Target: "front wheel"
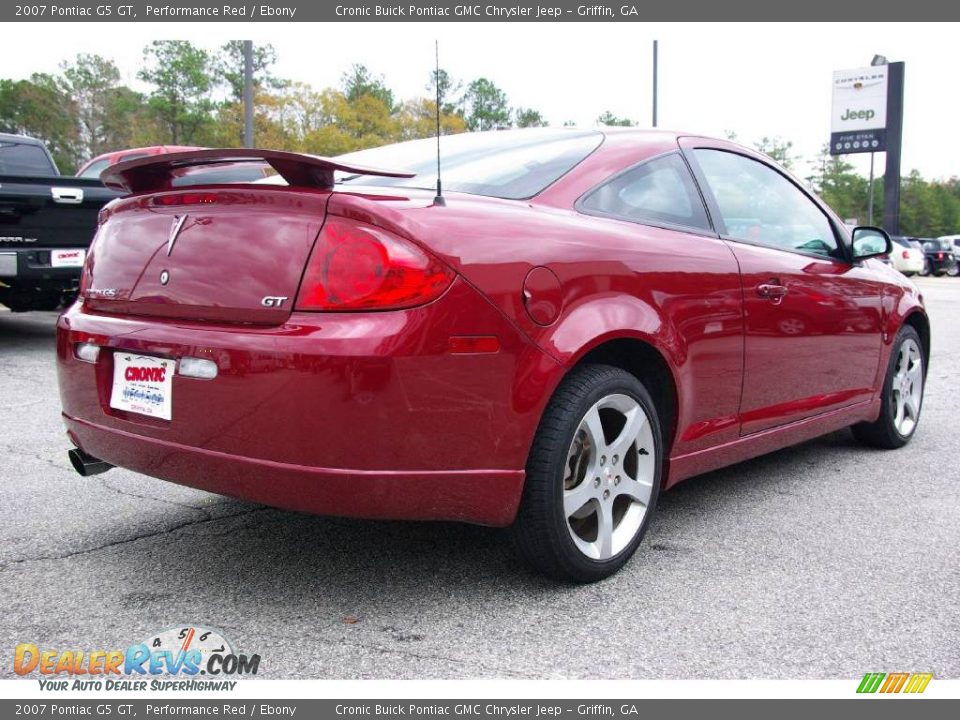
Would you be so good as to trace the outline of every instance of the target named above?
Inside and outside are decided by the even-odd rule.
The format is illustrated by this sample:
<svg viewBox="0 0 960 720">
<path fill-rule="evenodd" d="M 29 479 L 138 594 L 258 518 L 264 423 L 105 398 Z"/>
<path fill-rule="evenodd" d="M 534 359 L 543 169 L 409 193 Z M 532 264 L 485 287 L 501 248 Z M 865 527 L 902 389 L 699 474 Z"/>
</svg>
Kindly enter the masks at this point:
<svg viewBox="0 0 960 720">
<path fill-rule="evenodd" d="M 646 388 L 631 374 L 618 368 L 602 365 L 580 366 L 565 378 L 548 405 L 536 434 L 527 465 L 524 491 L 513 534 L 520 553 L 535 570 L 560 581 L 583 583 L 604 579 L 619 570 L 635 552 L 653 517 L 660 485 L 662 462 L 662 436 L 656 408 Z"/>
<path fill-rule="evenodd" d="M 924 262 L 923 267 L 919 274 L 925 277 L 931 275 L 931 265 L 928 259 L 925 259 Z"/>
<path fill-rule="evenodd" d="M 892 352 L 882 391 L 882 402 L 880 417 L 872 423 L 861 423 L 852 427 L 855 436 L 859 441 L 870 446 L 888 449 L 900 448 L 907 444 L 915 432 L 918 425 L 923 397 L 925 374 L 921 340 L 916 330 L 911 326 L 904 326 L 897 335 Z"/>
</svg>

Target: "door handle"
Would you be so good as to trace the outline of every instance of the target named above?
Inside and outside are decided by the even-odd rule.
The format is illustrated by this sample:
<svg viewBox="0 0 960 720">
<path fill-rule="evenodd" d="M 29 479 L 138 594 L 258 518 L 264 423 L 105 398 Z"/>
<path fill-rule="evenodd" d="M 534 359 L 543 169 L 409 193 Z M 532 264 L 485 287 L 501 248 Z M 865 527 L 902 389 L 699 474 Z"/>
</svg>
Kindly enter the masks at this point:
<svg viewBox="0 0 960 720">
<path fill-rule="evenodd" d="M 54 202 L 64 204 L 82 204 L 84 197 L 84 192 L 82 188 L 62 187 L 55 186 L 51 188 L 51 194 Z"/>
<path fill-rule="evenodd" d="M 786 295 L 788 291 L 787 287 L 775 281 L 771 281 L 766 283 L 762 283 L 756 286 L 756 292 L 759 297 L 771 300 L 775 304 L 779 304 Z"/>
</svg>

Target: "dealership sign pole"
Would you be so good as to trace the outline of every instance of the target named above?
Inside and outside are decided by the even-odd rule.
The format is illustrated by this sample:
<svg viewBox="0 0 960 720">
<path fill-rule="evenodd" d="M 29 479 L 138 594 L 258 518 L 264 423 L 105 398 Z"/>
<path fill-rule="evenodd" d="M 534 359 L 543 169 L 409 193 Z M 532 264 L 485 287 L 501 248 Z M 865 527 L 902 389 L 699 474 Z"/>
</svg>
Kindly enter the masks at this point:
<svg viewBox="0 0 960 720">
<path fill-rule="evenodd" d="M 889 75 L 887 94 L 887 142 L 886 165 L 884 177 L 884 194 L 883 227 L 889 234 L 899 234 L 901 158 L 904 78 L 904 62 L 896 62 L 888 65 Z"/>
<path fill-rule="evenodd" d="M 902 124 L 904 63 L 899 62 L 833 72 L 833 98 L 830 149 L 832 155 L 886 151 L 886 167 L 884 179 L 884 228 L 891 234 L 899 234 L 899 209 L 900 159 L 902 139 Z"/>
</svg>

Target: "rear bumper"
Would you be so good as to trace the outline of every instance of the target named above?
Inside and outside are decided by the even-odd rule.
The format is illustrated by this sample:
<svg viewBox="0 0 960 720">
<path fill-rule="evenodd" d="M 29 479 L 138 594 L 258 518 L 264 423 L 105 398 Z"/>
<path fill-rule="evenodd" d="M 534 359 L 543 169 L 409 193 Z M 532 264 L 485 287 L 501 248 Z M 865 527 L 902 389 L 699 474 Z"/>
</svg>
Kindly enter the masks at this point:
<svg viewBox="0 0 960 720">
<path fill-rule="evenodd" d="M 908 258 L 899 258 L 894 264 L 897 270 L 906 273 L 917 273 L 922 272 L 925 262 L 923 257 L 910 257 Z"/>
<path fill-rule="evenodd" d="M 324 314 L 293 313 L 284 325 L 267 327 L 221 325 L 95 314 L 76 304 L 58 320 L 58 371 L 64 420 L 72 442 L 87 453 L 112 464 L 166 480 L 248 500 L 311 513 L 376 518 L 454 520 L 493 525 L 509 525 L 518 507 L 529 446 L 560 365 L 532 344 L 471 287 L 458 279 L 444 296 L 430 305 L 397 312 Z M 215 360 L 220 372 L 213 381 L 174 375 L 171 422 L 145 417 L 110 408 L 114 352 L 121 351 L 171 358 L 200 357 Z M 491 334 L 501 340 L 499 352 L 462 355 L 449 353 L 450 336 Z M 82 341 L 102 346 L 95 365 L 74 358 L 74 346 Z"/>
<path fill-rule="evenodd" d="M 317 514 L 377 519 L 450 520 L 497 526 L 509 525 L 515 516 L 524 478 L 523 470 L 370 471 L 315 467 L 260 460 L 166 442 L 98 425 L 62 414 L 70 439 L 86 452 L 109 462 L 147 475 L 215 493 L 281 508 Z"/>
<path fill-rule="evenodd" d="M 929 265 L 931 272 L 943 272 L 948 271 L 957 266 L 958 262 L 956 258 L 950 257 L 939 260 L 932 256 L 927 256 L 927 261 Z"/>
<path fill-rule="evenodd" d="M 69 289 L 78 287 L 82 267 L 52 267 L 50 257 L 52 248 L 32 248 L 28 249 L 12 248 L 0 248 L 0 281 L 8 285 L 48 286 L 59 289 Z M 85 252 L 87 248 L 61 248 L 72 250 L 81 250 Z"/>
</svg>

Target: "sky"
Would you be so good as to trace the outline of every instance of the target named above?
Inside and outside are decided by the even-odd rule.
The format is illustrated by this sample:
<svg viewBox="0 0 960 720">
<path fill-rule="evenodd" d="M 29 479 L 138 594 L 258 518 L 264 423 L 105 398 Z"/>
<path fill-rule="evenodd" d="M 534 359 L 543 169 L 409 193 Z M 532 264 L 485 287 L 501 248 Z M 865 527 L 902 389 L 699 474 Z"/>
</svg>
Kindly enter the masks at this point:
<svg viewBox="0 0 960 720">
<path fill-rule="evenodd" d="M 59 62 L 82 52 L 99 53 L 115 60 L 127 83 L 135 87 L 144 44 L 156 39 L 187 39 L 212 50 L 230 38 L 272 43 L 279 54 L 275 74 L 321 88 L 338 85 L 343 72 L 354 63 L 364 63 L 402 99 L 423 95 L 434 61 L 434 40 L 439 39 L 441 66 L 460 80 L 488 77 L 507 92 L 511 105 L 536 108 L 555 126 L 568 121 L 591 126 L 603 110 L 635 119 L 643 126 L 651 125 L 652 40 L 659 40 L 659 127 L 720 136 L 731 130 L 744 145 L 774 135 L 792 141 L 797 154 L 812 160 L 829 138 L 832 71 L 868 65 L 875 54 L 906 62 L 903 173 L 916 169 L 928 177 L 960 176 L 960 145 L 951 134 L 960 118 L 960 56 L 955 47 L 960 24 L 732 23 L 400 23 L 96 23 L 18 24 L 0 46 L 0 76 L 20 78 L 35 72 L 57 72 Z M 865 174 L 869 155 L 848 156 Z M 803 178 L 809 171 L 801 162 L 793 170 Z M 883 174 L 884 155 L 877 155 L 877 175 Z"/>
</svg>

